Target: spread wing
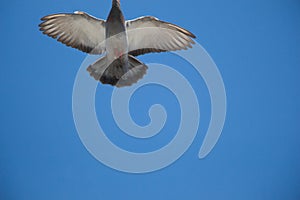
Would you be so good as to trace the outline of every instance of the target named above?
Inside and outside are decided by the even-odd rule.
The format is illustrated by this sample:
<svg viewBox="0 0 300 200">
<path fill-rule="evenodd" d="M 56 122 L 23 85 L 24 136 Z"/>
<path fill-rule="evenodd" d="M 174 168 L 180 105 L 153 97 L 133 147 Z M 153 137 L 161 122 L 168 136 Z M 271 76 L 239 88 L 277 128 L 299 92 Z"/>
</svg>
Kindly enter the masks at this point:
<svg viewBox="0 0 300 200">
<path fill-rule="evenodd" d="M 173 24 L 165 22 L 153 17 L 143 17 L 132 20 L 126 21 L 127 35 L 128 33 L 129 54 L 135 56 L 147 53 L 156 52 L 162 52 L 179 50 L 184 49 L 191 48 L 194 42 L 191 38 L 195 38 L 195 35 L 185 29 Z"/>
<path fill-rule="evenodd" d="M 47 35 L 59 41 L 66 45 L 71 47 L 76 48 L 84 52 L 94 54 L 102 54 L 105 50 L 105 45 L 103 41 L 105 41 L 105 20 L 98 19 L 83 12 L 76 12 L 71 14 L 55 14 L 46 16 L 41 19 L 43 22 L 39 25 L 42 32 Z"/>
</svg>

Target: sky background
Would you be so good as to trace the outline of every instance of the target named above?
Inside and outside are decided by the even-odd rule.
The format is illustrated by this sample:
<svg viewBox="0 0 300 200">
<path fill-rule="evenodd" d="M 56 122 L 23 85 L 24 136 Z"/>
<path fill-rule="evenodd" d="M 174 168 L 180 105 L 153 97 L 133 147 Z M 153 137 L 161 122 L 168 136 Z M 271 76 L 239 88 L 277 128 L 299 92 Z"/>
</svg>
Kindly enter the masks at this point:
<svg viewBox="0 0 300 200">
<path fill-rule="evenodd" d="M 201 118 L 199 131 L 195 140 L 189 149 L 177 162 L 162 170 L 147 174 L 134 175 L 116 171 L 105 166 L 92 157 L 81 142 L 74 125 L 72 113 L 72 90 L 77 71 L 87 54 L 65 46 L 42 34 L 38 29 L 41 17 L 48 14 L 80 10 L 105 20 L 111 5 L 111 1 L 97 0 L 86 1 L 80 0 L 66 1 L 35 0 L 20 1 L 2 1 L 0 8 L 1 42 L 0 107 L 0 200 L 71 199 L 179 199 L 282 200 L 296 200 L 300 199 L 300 63 L 300 2 L 296 0 L 264 0 L 240 1 L 206 0 L 164 1 L 160 0 L 142 1 L 121 1 L 125 18 L 130 19 L 145 15 L 153 15 L 163 20 L 177 24 L 191 31 L 197 36 L 197 40 L 209 53 L 219 68 L 225 84 L 228 102 L 226 123 L 220 139 L 211 153 L 204 160 L 199 160 L 197 156 L 209 123 L 210 113 L 210 103 L 208 91 L 201 77 L 183 60 L 169 53 L 140 56 L 141 60 L 146 63 L 153 62 L 165 64 L 173 67 L 188 78 L 191 84 L 196 87 L 201 109 Z M 180 115 L 178 103 L 170 91 L 158 86 L 148 86 L 138 91 L 133 97 L 130 107 L 134 119 L 138 124 L 145 125 L 150 122 L 147 114 L 150 104 L 159 103 L 165 106 L 169 117 L 165 128 L 157 137 L 144 141 L 137 141 L 121 133 L 114 123 L 109 109 L 112 87 L 99 85 L 96 96 L 96 107 L 98 116 L 105 116 L 101 122 L 104 130 L 109 130 L 107 136 L 120 147 L 137 152 L 145 152 L 157 149 L 168 143 L 177 129 Z"/>
</svg>

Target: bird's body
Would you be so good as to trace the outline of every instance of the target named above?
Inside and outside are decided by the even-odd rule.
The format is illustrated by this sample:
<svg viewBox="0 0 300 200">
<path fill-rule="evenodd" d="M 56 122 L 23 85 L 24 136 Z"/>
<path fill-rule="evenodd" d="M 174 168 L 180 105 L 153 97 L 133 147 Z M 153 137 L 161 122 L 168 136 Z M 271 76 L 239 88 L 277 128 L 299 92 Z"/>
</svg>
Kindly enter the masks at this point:
<svg viewBox="0 0 300 200">
<path fill-rule="evenodd" d="M 119 0 L 113 0 L 111 10 L 106 21 L 95 18 L 83 12 L 76 12 L 73 14 L 54 14 L 43 17 L 40 30 L 45 34 L 69 46 L 91 54 L 101 54 L 106 53 L 104 56 L 88 67 L 88 71 L 95 79 L 100 81 L 105 84 L 110 84 L 119 87 L 128 86 L 138 81 L 145 74 L 148 67 L 134 57 L 146 53 L 171 51 L 185 49 L 191 46 L 194 42 L 191 38 L 196 38 L 192 33 L 176 25 L 161 21 L 153 17 L 142 17 L 134 20 L 126 21 L 121 10 Z"/>
<path fill-rule="evenodd" d="M 106 51 L 107 55 L 106 55 L 108 63 L 112 63 L 115 59 L 120 59 L 121 63 L 123 63 L 122 68 L 124 73 L 126 73 L 129 67 L 128 64 L 128 41 L 126 32 L 125 21 L 123 14 L 120 8 L 120 5 L 118 1 L 114 1 L 110 12 L 106 21 Z M 109 39 L 109 38 L 113 38 L 114 39 Z"/>
</svg>

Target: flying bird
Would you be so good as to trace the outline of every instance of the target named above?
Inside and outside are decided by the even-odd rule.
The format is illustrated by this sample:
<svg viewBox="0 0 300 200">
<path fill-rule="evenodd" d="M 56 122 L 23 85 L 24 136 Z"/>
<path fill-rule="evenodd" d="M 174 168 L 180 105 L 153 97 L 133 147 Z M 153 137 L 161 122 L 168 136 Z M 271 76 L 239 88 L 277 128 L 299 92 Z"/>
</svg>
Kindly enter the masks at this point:
<svg viewBox="0 0 300 200">
<path fill-rule="evenodd" d="M 151 16 L 146 16 L 131 20 L 125 21 L 120 5 L 120 0 L 112 0 L 112 7 L 106 21 L 105 20 L 96 18 L 84 12 L 77 11 L 73 13 L 59 14 L 48 15 L 42 18 L 42 22 L 39 26 L 41 31 L 45 34 L 68 46 L 75 48 L 90 54 L 105 54 L 94 63 L 88 66 L 87 70 L 93 78 L 105 84 L 110 84 L 118 87 L 129 86 L 136 82 L 144 76 L 148 67 L 135 57 L 143 54 L 155 52 L 163 52 L 179 50 L 191 48 L 194 43 L 193 38 L 197 38 L 191 32 L 174 24 L 168 23 Z"/>
</svg>

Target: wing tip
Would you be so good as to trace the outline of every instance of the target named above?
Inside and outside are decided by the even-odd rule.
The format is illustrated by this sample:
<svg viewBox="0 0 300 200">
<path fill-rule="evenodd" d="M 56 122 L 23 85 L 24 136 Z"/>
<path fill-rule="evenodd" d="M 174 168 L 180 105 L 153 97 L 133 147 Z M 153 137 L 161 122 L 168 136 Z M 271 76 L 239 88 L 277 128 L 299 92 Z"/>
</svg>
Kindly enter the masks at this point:
<svg viewBox="0 0 300 200">
<path fill-rule="evenodd" d="M 189 31 L 190 36 L 189 34 L 189 36 L 195 39 L 196 39 L 196 36 L 192 33 Z M 194 41 L 193 40 L 193 42 L 194 42 Z"/>
</svg>

